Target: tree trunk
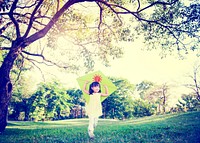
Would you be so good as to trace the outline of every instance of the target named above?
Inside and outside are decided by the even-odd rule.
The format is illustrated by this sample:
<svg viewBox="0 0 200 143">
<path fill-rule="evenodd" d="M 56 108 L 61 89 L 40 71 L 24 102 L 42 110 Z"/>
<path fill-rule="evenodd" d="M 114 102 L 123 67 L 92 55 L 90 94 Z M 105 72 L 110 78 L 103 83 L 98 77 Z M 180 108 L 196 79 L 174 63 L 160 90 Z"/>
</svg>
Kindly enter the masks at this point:
<svg viewBox="0 0 200 143">
<path fill-rule="evenodd" d="M 1 75 L 0 73 L 0 132 L 3 132 L 4 131 L 6 126 L 7 126 L 7 118 L 8 110 L 8 106 L 11 96 L 12 89 L 12 85 L 10 81 L 10 78 L 5 76 L 6 75 L 2 74 L 2 67 L 0 70 Z"/>
<path fill-rule="evenodd" d="M 26 103 L 28 103 L 27 99 L 23 99 L 23 108 L 25 112 L 25 116 L 24 121 L 28 121 L 29 119 L 29 109 L 30 111 L 28 104 Z"/>
<path fill-rule="evenodd" d="M 15 45 L 14 41 L 13 43 L 15 46 L 15 48 L 11 48 L 11 49 L 5 58 L 0 68 L 0 132 L 3 132 L 5 129 L 7 125 L 7 119 L 8 109 L 8 105 L 12 95 L 12 84 L 10 78 L 10 72 L 13 66 L 14 62 L 17 57 L 19 53 L 19 47 Z"/>
</svg>

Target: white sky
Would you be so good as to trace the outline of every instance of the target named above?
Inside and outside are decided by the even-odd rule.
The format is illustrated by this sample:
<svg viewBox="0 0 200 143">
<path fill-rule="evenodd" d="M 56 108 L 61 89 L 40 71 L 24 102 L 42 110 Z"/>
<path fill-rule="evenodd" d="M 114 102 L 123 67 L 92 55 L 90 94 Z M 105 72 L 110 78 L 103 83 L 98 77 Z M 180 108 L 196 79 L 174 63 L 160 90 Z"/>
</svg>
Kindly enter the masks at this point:
<svg viewBox="0 0 200 143">
<path fill-rule="evenodd" d="M 131 83 L 135 84 L 139 83 L 144 80 L 148 80 L 153 82 L 162 84 L 163 83 L 169 83 L 171 84 L 182 83 L 187 79 L 186 75 L 192 75 L 193 69 L 194 64 L 200 59 L 193 54 L 195 53 L 191 53 L 191 55 L 187 55 L 185 59 L 181 60 L 177 58 L 177 55 L 171 56 L 170 55 L 165 58 L 161 59 L 158 50 L 150 51 L 142 50 L 142 46 L 141 42 L 137 42 L 139 43 L 135 43 L 124 45 L 124 54 L 122 58 L 111 60 L 111 67 L 106 67 L 97 61 L 96 60 L 95 71 L 100 70 L 107 76 L 122 78 L 128 79 Z M 68 71 L 61 73 L 54 67 L 48 67 L 44 66 L 47 67 L 42 72 L 46 75 L 45 77 L 48 81 L 48 78 L 54 78 L 59 79 L 69 87 L 77 87 L 76 78 L 85 74 L 84 72 L 80 73 L 77 75 L 68 73 Z"/>
<path fill-rule="evenodd" d="M 154 82 L 158 82 L 160 83 L 184 80 L 187 74 L 192 74 L 193 67 L 195 63 L 200 59 L 194 55 L 188 55 L 187 54 L 186 59 L 181 60 L 176 57 L 178 55 L 174 56 L 170 56 L 170 55 L 165 58 L 161 59 L 161 57 L 158 52 L 159 51 L 147 51 L 143 50 L 142 51 L 140 47 L 135 47 L 133 42 L 133 47 L 131 44 L 126 46 L 125 49 L 125 53 L 123 57 L 123 58 L 112 61 L 112 66 L 109 68 L 105 68 L 101 67 L 100 69 L 102 69 L 106 73 L 111 76 L 113 75 L 118 77 L 122 77 L 126 78 L 133 83 L 138 83 L 142 81 L 143 80 L 149 80 Z"/>
</svg>

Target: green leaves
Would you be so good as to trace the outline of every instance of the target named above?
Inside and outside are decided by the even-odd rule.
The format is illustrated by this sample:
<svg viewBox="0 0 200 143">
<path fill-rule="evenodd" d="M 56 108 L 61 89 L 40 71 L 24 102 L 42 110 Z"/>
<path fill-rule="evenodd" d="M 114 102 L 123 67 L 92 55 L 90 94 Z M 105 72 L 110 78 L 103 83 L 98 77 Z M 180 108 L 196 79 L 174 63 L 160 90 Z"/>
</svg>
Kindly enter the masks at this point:
<svg viewBox="0 0 200 143">
<path fill-rule="evenodd" d="M 171 5 L 156 5 L 155 8 L 149 18 L 146 22 L 141 24 L 141 29 L 144 33 L 145 38 L 145 42 L 149 50 L 150 49 L 161 49 L 161 56 L 163 57 L 169 54 L 176 52 L 182 56 L 183 56 L 188 53 L 189 49 L 195 49 L 192 47 L 199 47 L 199 40 L 200 16 L 200 9 L 199 11 L 200 4 L 196 3 L 189 2 L 190 4 L 186 6 L 185 4 L 180 1 L 177 2 Z M 199 54 L 197 49 L 196 51 L 198 55 Z"/>
<path fill-rule="evenodd" d="M 188 94 L 184 94 L 181 96 L 181 100 L 179 100 L 177 106 L 179 111 L 195 111 L 199 110 L 200 106 L 200 103 L 197 98 L 196 95 L 189 94 L 187 95 Z"/>
<path fill-rule="evenodd" d="M 32 102 L 31 107 L 30 113 L 30 117 L 39 120 L 48 120 L 64 118 L 68 117 L 70 112 L 70 109 L 72 106 L 71 102 L 70 104 L 71 99 L 69 95 L 67 93 L 66 95 L 65 89 L 61 88 L 61 85 L 57 82 L 51 82 L 53 83 L 41 84 L 40 86 L 35 94 L 33 94 L 32 98 L 30 98 L 29 102 Z"/>
<path fill-rule="evenodd" d="M 130 84 L 127 80 L 123 79 L 111 78 L 111 80 L 115 85 L 117 88 L 117 90 L 106 99 L 103 103 L 104 112 L 106 116 L 106 117 L 122 119 L 126 118 L 130 118 L 132 117 L 133 105 L 132 107 L 133 99 L 133 92 L 135 88 L 134 85 Z"/>
</svg>

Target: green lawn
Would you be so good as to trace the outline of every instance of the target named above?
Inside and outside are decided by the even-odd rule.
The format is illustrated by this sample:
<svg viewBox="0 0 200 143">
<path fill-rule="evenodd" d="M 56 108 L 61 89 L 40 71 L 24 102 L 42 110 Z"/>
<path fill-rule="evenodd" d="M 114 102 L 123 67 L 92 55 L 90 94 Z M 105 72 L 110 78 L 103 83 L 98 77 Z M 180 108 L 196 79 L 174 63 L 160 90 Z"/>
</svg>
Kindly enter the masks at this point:
<svg viewBox="0 0 200 143">
<path fill-rule="evenodd" d="M 96 143 L 154 143 L 158 142 L 169 143 L 200 143 L 200 112 L 190 112 L 192 113 L 173 114 L 154 116 L 130 120 L 123 121 L 107 120 L 100 119 L 97 127 L 95 131 L 95 139 L 91 141 L 88 137 L 87 131 L 88 119 L 79 119 L 58 121 L 44 122 L 9 122 L 6 131 L 0 135 L 0 142 L 3 143 L 89 143 L 87 142 Z"/>
</svg>

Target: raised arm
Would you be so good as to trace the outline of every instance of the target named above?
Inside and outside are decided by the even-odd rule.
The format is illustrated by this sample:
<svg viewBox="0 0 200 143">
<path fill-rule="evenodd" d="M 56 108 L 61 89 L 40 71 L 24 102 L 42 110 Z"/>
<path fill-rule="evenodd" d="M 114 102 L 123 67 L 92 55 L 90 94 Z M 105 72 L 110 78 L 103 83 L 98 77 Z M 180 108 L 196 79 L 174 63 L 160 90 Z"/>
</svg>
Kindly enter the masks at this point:
<svg viewBox="0 0 200 143">
<path fill-rule="evenodd" d="M 104 86 L 105 90 L 105 93 L 101 93 L 101 96 L 108 96 L 109 95 L 108 88 L 105 84 Z"/>
<path fill-rule="evenodd" d="M 86 88 L 88 83 L 90 82 L 86 81 L 84 84 L 83 89 L 84 93 L 89 94 L 89 92 Z"/>
</svg>

